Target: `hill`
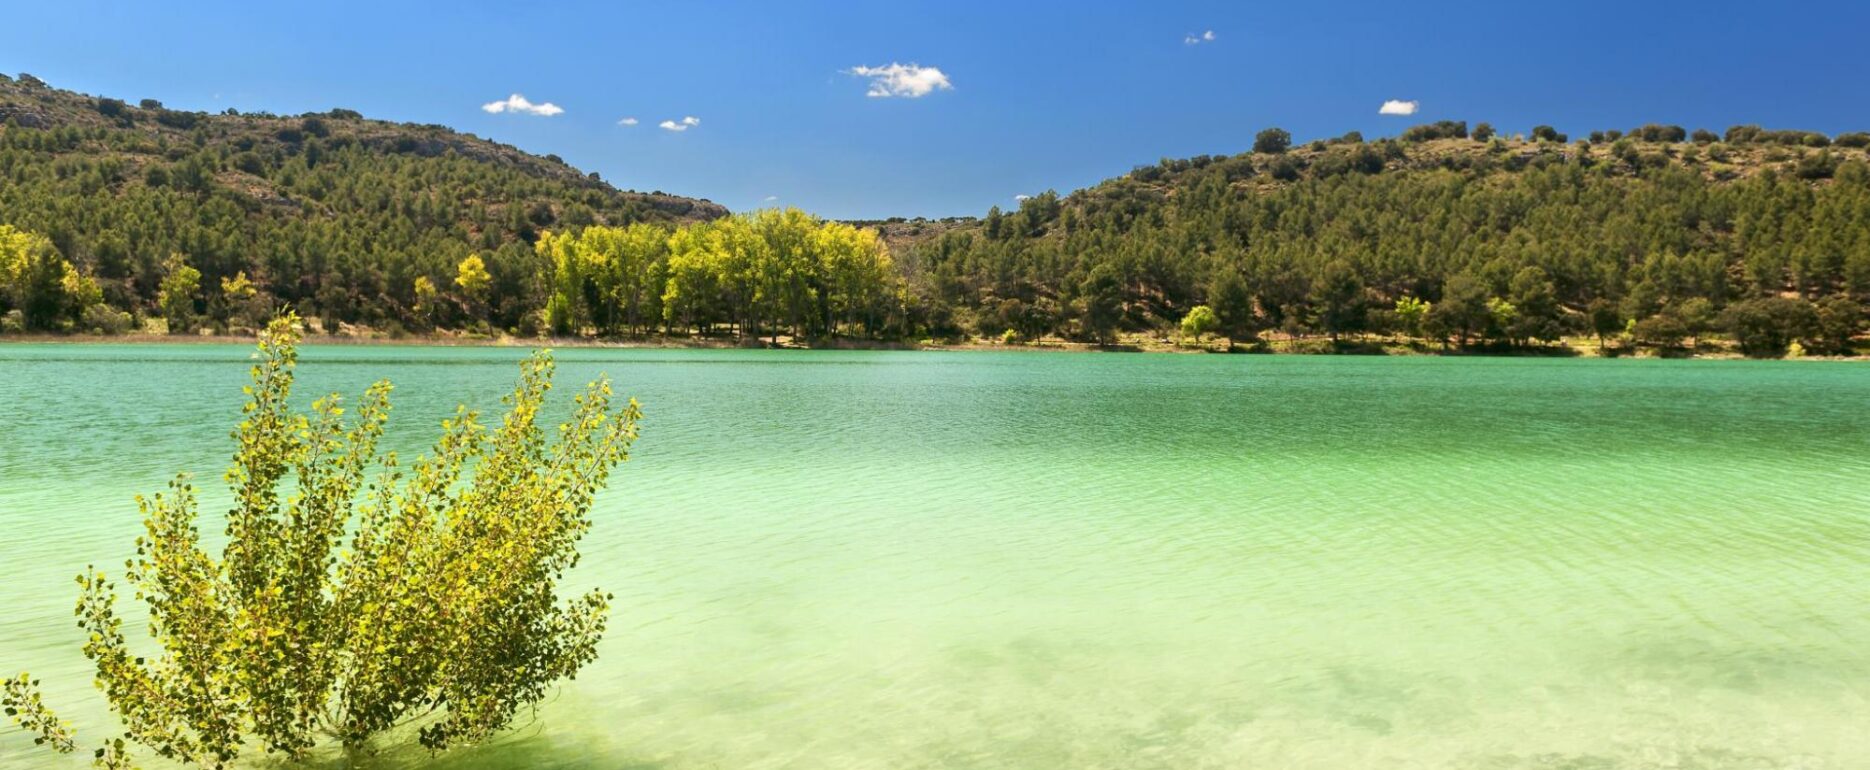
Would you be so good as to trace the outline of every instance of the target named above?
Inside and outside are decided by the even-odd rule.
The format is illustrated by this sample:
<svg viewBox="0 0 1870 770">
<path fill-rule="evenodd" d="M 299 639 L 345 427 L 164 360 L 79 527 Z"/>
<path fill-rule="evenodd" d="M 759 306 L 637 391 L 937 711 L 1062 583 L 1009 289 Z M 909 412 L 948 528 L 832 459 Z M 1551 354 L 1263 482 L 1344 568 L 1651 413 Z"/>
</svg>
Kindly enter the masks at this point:
<svg viewBox="0 0 1870 770">
<path fill-rule="evenodd" d="M 521 324 L 551 279 L 531 244 L 547 228 L 706 221 L 727 215 L 725 208 L 704 200 L 620 190 L 561 161 L 437 126 L 371 120 L 345 108 L 294 116 L 174 111 L 151 99 L 134 104 L 52 88 L 28 74 L 0 82 L 0 224 L 42 235 L 115 308 L 139 313 L 155 310 L 172 263 L 183 264 L 210 290 L 226 281 L 247 282 L 241 294 L 257 305 L 286 305 L 338 322 L 389 323 L 415 314 L 417 277 L 434 286 L 453 287 L 460 261 L 478 254 L 491 282 L 485 314 L 502 328 Z M 205 291 L 204 305 L 227 299 Z"/>
<path fill-rule="evenodd" d="M 1827 134 L 1736 126 L 1721 133 L 1654 124 L 1571 139 L 1543 125 L 1522 136 L 1445 120 L 1371 142 L 1356 134 L 1294 145 L 1286 131 L 1266 129 L 1242 153 L 1163 161 L 1063 196 L 1050 191 L 980 217 L 828 223 L 791 210 L 734 217 L 708 201 L 622 191 L 560 162 L 443 128 L 368 120 L 347 109 L 295 116 L 191 113 L 61 91 L 26 76 L 0 79 L 0 329 L 114 331 L 162 317 L 171 331 L 241 329 L 286 306 L 334 331 L 348 324 L 395 330 L 610 336 L 687 335 L 806 340 L 846 337 L 1114 341 L 1124 334 L 1167 338 L 1181 325 L 1241 341 L 1326 339 L 1330 350 L 1370 335 L 1412 339 L 1417 348 L 1538 349 L 1581 334 L 1673 351 L 1723 333 L 1749 354 L 1780 355 L 1795 341 L 1810 352 L 1851 353 L 1870 289 L 1870 133 Z"/>
<path fill-rule="evenodd" d="M 1368 142 L 1356 135 L 1292 146 L 1284 131 L 1263 131 L 1251 152 L 1159 162 L 1062 197 L 1049 192 L 930 237 L 898 239 L 899 259 L 923 303 L 953 310 L 952 326 L 985 336 L 1109 338 L 1123 331 L 1171 329 L 1196 305 L 1212 306 L 1222 333 L 1242 338 L 1404 334 L 1426 340 L 1518 346 L 1572 334 L 1633 335 L 1638 341 L 1668 348 L 1722 328 L 1744 337 L 1749 318 L 1770 328 L 1767 350 L 1799 339 L 1810 349 L 1844 352 L 1870 293 L 1870 135 L 1732 128 L 1721 134 L 1655 125 L 1570 140 L 1543 126 L 1530 138 L 1496 136 L 1490 127 L 1443 123 L 1412 128 L 1401 137 Z"/>
</svg>

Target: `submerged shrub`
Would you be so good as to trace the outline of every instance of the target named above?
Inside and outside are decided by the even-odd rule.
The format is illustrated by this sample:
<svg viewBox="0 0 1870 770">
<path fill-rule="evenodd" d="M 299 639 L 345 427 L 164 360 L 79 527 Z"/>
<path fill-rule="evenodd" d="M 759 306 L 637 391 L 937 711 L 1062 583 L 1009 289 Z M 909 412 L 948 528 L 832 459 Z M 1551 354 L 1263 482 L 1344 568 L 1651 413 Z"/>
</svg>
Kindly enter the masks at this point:
<svg viewBox="0 0 1870 770">
<path fill-rule="evenodd" d="M 221 769 L 253 746 L 297 760 L 324 744 L 359 749 L 374 737 L 406 727 L 431 751 L 486 738 L 594 658 L 611 597 L 597 590 L 561 602 L 556 584 L 579 557 L 576 545 L 590 525 L 591 500 L 637 436 L 637 403 L 613 409 L 608 381 L 591 383 L 549 447 L 538 418 L 554 369 L 545 352 L 525 360 L 505 418 L 491 427 L 463 406 L 446 422 L 432 452 L 406 467 L 375 449 L 388 419 L 390 384 L 370 386 L 350 419 L 336 394 L 314 401 L 308 414 L 288 407 L 297 357 L 298 319 L 288 316 L 263 331 L 232 464 L 225 475 L 236 500 L 225 521 L 228 543 L 218 558 L 200 548 L 194 487 L 184 475 L 171 483 L 169 493 L 138 500 L 146 526 L 125 578 L 149 610 L 154 657 L 138 657 L 125 637 L 113 580 L 94 568 L 81 575 L 77 612 L 99 685 L 125 732 L 96 753 L 99 767 L 129 767 L 130 743 L 182 763 Z M 41 702 L 35 682 L 23 674 L 0 690 L 9 717 L 58 752 L 76 748 L 70 729 Z"/>
</svg>

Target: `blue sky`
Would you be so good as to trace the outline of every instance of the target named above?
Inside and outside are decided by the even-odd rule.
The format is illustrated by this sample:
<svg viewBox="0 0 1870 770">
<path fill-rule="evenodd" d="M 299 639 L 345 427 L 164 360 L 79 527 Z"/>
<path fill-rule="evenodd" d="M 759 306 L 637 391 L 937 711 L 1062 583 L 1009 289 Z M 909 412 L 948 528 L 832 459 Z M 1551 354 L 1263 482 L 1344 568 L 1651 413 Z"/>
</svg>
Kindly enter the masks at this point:
<svg viewBox="0 0 1870 770">
<path fill-rule="evenodd" d="M 1051 187 L 1067 192 L 1160 158 L 1241 152 L 1259 128 L 1279 124 L 1303 140 L 1356 129 L 1373 138 L 1433 119 L 1488 121 L 1511 133 L 1545 122 L 1572 133 L 1658 121 L 1719 130 L 1740 121 L 1831 132 L 1870 129 L 1870 70 L 1862 59 L 1870 3 L 1820 0 L 1785 9 L 1774 3 L 1411 3 L 1344 0 L 1324 6 L 1243 2 L 605 3 L 407 5 L 392 3 L 155 3 L 7 2 L 0 71 L 33 73 L 60 87 L 133 100 L 153 96 L 178 109 L 304 111 L 344 106 L 377 118 L 441 124 L 565 159 L 622 187 L 711 198 L 736 210 L 787 204 L 835 218 L 969 215 Z M 515 93 L 562 111 L 551 115 L 482 109 Z M 906 65 L 889 91 L 852 70 Z M 1403 118 L 1377 114 L 1386 100 L 1416 101 L 1417 113 Z"/>
</svg>

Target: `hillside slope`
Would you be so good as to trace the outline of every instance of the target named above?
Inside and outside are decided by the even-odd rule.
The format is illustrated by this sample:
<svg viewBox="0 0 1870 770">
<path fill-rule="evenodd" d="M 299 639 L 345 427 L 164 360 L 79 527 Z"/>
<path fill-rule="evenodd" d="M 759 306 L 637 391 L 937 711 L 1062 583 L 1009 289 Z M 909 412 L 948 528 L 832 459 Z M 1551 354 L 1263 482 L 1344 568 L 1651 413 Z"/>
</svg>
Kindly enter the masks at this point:
<svg viewBox="0 0 1870 770">
<path fill-rule="evenodd" d="M 1172 328 L 1194 305 L 1211 305 L 1230 336 L 1404 333 L 1428 339 L 1489 340 L 1510 344 L 1638 326 L 1663 345 L 1694 336 L 1728 308 L 1755 299 L 1786 298 L 1817 314 L 1820 301 L 1837 297 L 1836 310 L 1870 298 L 1870 137 L 1736 127 L 1721 136 L 1660 125 L 1571 142 L 1542 129 L 1540 140 L 1473 136 L 1462 123 L 1413 128 L 1400 139 L 1366 142 L 1356 136 L 1289 147 L 1279 131 L 1255 152 L 1164 161 L 1061 197 L 1052 192 L 1027 199 L 1015 210 L 896 240 L 899 257 L 923 302 L 955 310 L 954 326 L 991 336 L 1107 338 L 1116 331 Z M 1404 301 L 1426 303 L 1419 311 L 1400 311 Z"/>
<path fill-rule="evenodd" d="M 1124 332 L 1163 335 L 1204 304 L 1213 311 L 1194 326 L 1235 339 L 1406 335 L 1426 346 L 1526 347 L 1581 333 L 1666 348 L 1724 331 L 1750 351 L 1771 356 L 1796 340 L 1812 352 L 1850 352 L 1870 292 L 1870 136 L 1733 127 L 1720 135 L 1658 124 L 1570 139 L 1539 126 L 1530 139 L 1450 121 L 1411 128 L 1397 138 L 1367 141 L 1356 134 L 1294 146 L 1283 130 L 1261 131 L 1249 153 L 1162 161 L 1064 196 L 1049 192 L 979 218 L 897 219 L 855 223 L 879 240 L 790 211 L 721 222 L 726 210 L 705 201 L 621 191 L 559 162 L 442 128 L 366 120 L 346 109 L 293 117 L 188 113 L 59 91 L 24 76 L 0 81 L 0 303 L 5 329 L 107 331 L 132 325 L 124 310 L 186 328 L 247 328 L 282 306 L 324 322 L 392 329 L 616 335 L 867 336 L 1111 341 Z M 576 238 L 542 243 L 547 229 Z"/>
<path fill-rule="evenodd" d="M 341 322 L 383 323 L 414 312 L 418 276 L 445 291 L 453 287 L 459 263 L 471 254 L 480 255 L 489 274 L 486 314 L 501 326 L 514 326 L 530 309 L 519 298 L 537 296 L 549 279 L 530 245 L 541 230 L 594 224 L 679 223 L 716 219 L 728 211 L 711 202 L 662 194 L 622 191 L 551 156 L 542 157 L 439 126 L 369 120 L 348 109 L 295 116 L 173 111 L 151 100 L 136 105 L 52 88 L 32 77 L 0 78 L 0 223 L 44 235 L 81 272 L 94 278 L 111 306 L 141 310 L 155 306 L 172 257 L 199 271 L 203 287 L 244 276 L 266 300 Z"/>
</svg>

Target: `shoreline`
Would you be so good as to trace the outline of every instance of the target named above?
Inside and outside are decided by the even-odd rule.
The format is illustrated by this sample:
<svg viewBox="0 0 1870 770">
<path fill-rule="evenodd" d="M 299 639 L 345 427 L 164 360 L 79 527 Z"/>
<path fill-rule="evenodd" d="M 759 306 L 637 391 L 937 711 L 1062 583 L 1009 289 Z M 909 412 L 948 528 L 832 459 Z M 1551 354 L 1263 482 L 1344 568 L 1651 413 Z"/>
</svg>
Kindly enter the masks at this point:
<svg viewBox="0 0 1870 770">
<path fill-rule="evenodd" d="M 898 350 L 902 351 L 1193 354 L 1308 356 L 1555 358 L 1629 358 L 1679 360 L 1748 360 L 1732 348 L 1704 343 L 1695 350 L 1660 351 L 1652 348 L 1612 348 L 1607 356 L 1591 338 L 1567 338 L 1555 344 L 1517 348 L 1480 347 L 1444 348 L 1428 341 L 1373 338 L 1332 342 L 1323 338 L 1277 338 L 1256 340 L 1252 345 L 1228 345 L 1224 337 L 1201 344 L 1186 344 L 1146 334 L 1129 335 L 1107 345 L 1053 339 L 1011 344 L 983 339 L 959 342 L 844 339 L 802 344 L 782 336 L 776 344 L 765 338 L 748 342 L 730 338 L 673 337 L 658 336 L 627 338 L 477 336 L 455 335 L 348 335 L 306 334 L 304 344 L 334 346 L 641 349 L 650 350 L 719 349 L 823 351 L 828 350 Z M 0 334 L 0 345 L 76 344 L 185 345 L 251 344 L 257 339 L 253 334 L 171 335 L 142 332 L 109 336 L 82 334 Z M 1862 356 L 1789 355 L 1776 360 L 1870 360 Z"/>
</svg>

